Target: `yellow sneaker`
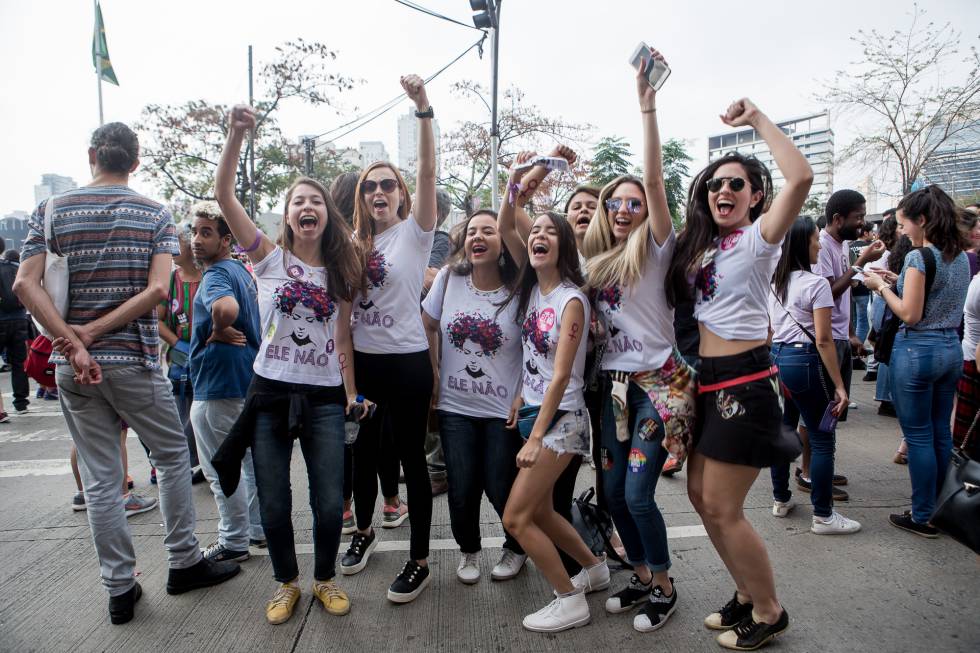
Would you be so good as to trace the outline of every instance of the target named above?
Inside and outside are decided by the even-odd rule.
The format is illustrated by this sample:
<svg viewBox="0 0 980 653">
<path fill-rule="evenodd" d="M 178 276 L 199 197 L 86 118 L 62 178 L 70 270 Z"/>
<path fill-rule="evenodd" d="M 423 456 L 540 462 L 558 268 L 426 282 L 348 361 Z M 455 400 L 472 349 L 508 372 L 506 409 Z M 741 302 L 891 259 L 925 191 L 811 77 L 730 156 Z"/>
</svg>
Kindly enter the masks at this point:
<svg viewBox="0 0 980 653">
<path fill-rule="evenodd" d="M 300 589 L 296 586 L 290 583 L 283 583 L 277 591 L 271 601 L 267 604 L 266 611 L 266 616 L 269 623 L 273 625 L 281 624 L 285 622 L 292 616 L 295 606 L 299 599 L 301 594 Z"/>
<path fill-rule="evenodd" d="M 315 581 L 312 588 L 313 592 L 322 603 L 326 611 L 333 615 L 340 616 L 348 614 L 350 610 L 350 600 L 346 593 L 332 580 L 326 581 Z"/>
</svg>

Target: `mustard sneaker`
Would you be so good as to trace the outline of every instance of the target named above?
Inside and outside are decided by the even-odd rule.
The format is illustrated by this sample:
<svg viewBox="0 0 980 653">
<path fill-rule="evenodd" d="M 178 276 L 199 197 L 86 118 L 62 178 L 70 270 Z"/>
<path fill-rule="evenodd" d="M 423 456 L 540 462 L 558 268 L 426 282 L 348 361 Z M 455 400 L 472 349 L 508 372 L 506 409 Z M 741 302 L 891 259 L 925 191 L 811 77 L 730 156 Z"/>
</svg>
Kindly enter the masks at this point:
<svg viewBox="0 0 980 653">
<path fill-rule="evenodd" d="M 326 611 L 331 614 L 337 616 L 342 616 L 348 614 L 350 610 L 350 600 L 346 593 L 332 580 L 326 581 L 314 581 L 312 588 L 313 592 L 322 603 Z"/>
<path fill-rule="evenodd" d="M 269 602 L 266 608 L 266 614 L 267 620 L 270 624 L 275 625 L 281 624 L 289 620 L 300 597 L 301 593 L 298 587 L 290 583 L 283 583 Z"/>
</svg>

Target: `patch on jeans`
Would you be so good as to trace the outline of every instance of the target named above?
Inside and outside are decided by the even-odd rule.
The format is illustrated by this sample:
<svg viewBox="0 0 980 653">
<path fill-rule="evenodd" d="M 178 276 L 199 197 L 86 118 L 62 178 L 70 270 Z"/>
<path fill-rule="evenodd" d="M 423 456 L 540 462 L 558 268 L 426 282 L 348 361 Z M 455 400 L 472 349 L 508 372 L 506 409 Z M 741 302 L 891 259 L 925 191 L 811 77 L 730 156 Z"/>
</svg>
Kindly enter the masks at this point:
<svg viewBox="0 0 980 653">
<path fill-rule="evenodd" d="M 645 418 L 640 423 L 638 431 L 639 436 L 644 440 L 649 441 L 653 440 L 658 430 L 659 424 L 653 418 Z"/>
<path fill-rule="evenodd" d="M 628 466 L 630 471 L 634 473 L 642 472 L 645 468 L 647 463 L 647 457 L 639 448 L 632 448 L 628 458 Z"/>
<path fill-rule="evenodd" d="M 612 454 L 608 449 L 604 447 L 600 449 L 600 459 L 601 469 L 604 471 L 608 471 L 612 470 L 613 466 L 613 458 Z"/>
<path fill-rule="evenodd" d="M 723 419 L 728 420 L 745 414 L 745 409 L 735 398 L 723 389 L 717 391 L 716 398 L 716 408 L 718 412 Z"/>
</svg>

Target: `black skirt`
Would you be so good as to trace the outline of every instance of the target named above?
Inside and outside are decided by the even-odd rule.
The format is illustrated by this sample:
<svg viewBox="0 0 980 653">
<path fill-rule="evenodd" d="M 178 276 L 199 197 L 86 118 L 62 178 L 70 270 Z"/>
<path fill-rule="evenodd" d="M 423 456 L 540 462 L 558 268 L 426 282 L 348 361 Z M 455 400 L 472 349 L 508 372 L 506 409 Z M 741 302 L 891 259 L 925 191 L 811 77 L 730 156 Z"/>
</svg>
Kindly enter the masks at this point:
<svg viewBox="0 0 980 653">
<path fill-rule="evenodd" d="M 728 382 L 749 375 L 760 374 L 760 378 L 705 392 L 699 391 L 697 398 L 697 417 L 694 441 L 694 448 L 698 453 L 722 462 L 761 468 L 792 462 L 801 452 L 802 446 L 795 429 L 782 425 L 782 397 L 778 375 L 763 374 L 772 367 L 768 346 L 764 345 L 736 355 L 702 358 L 699 382 L 700 388 Z"/>
</svg>

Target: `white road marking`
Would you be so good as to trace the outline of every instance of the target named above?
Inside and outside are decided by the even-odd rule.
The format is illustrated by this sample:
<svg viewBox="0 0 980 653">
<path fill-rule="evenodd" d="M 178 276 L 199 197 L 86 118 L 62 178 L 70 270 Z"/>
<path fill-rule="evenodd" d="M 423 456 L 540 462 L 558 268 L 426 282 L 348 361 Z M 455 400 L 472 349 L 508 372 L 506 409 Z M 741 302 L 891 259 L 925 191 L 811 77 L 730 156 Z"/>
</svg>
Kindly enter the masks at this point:
<svg viewBox="0 0 980 653">
<path fill-rule="evenodd" d="M 14 443 L 33 442 L 56 441 L 66 441 L 70 440 L 70 436 L 66 430 L 62 428 L 60 429 L 44 429 L 24 432 L 16 429 L 12 430 L 0 430 L 0 443 Z"/>
<path fill-rule="evenodd" d="M 686 526 L 668 527 L 667 532 L 668 539 L 675 539 L 693 537 L 706 537 L 707 533 L 702 525 L 690 525 Z M 398 551 L 405 552 L 410 551 L 410 542 L 406 540 L 388 540 L 379 542 L 374 553 Z M 429 550 L 455 550 L 459 548 L 454 539 L 436 539 L 429 542 Z M 483 548 L 501 548 L 504 542 L 504 537 L 484 537 L 481 542 Z M 296 554 L 313 554 L 313 545 L 309 543 L 296 543 Z M 269 555 L 268 550 L 253 547 L 249 549 L 252 555 Z M 348 537 L 344 536 L 343 541 L 347 541 Z"/>
<path fill-rule="evenodd" d="M 38 460 L 26 460 L 0 461 L 0 478 L 5 478 L 27 476 L 45 476 L 71 474 L 70 459 L 40 459 Z"/>
</svg>

